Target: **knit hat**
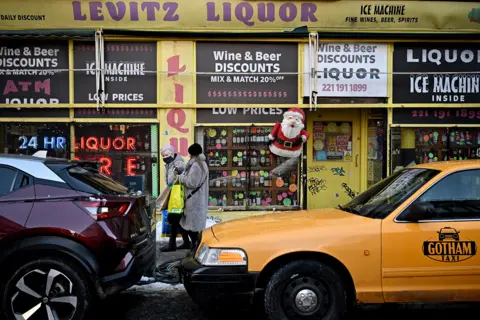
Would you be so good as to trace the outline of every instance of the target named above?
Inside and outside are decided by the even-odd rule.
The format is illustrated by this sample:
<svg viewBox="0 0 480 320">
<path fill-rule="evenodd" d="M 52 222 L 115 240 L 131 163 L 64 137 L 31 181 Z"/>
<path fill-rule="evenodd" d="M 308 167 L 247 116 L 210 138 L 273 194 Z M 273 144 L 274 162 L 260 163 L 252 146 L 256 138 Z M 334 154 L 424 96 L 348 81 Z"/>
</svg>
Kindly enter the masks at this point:
<svg viewBox="0 0 480 320">
<path fill-rule="evenodd" d="M 188 153 L 192 156 L 198 156 L 198 155 L 202 154 L 203 150 L 200 144 L 196 143 L 193 143 L 188 149 Z"/>
</svg>

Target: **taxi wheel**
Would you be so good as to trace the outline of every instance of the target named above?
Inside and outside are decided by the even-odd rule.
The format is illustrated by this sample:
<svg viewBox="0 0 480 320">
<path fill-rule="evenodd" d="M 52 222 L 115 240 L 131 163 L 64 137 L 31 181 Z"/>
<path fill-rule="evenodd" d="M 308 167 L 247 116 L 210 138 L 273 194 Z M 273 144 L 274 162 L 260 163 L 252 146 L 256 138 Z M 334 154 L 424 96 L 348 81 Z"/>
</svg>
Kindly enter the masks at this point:
<svg viewBox="0 0 480 320">
<path fill-rule="evenodd" d="M 289 320 L 309 319 L 334 320 L 341 319 L 345 313 L 347 304 L 345 291 L 341 277 L 330 267 L 322 263 L 311 260 L 300 260 L 292 262 L 281 268 L 273 275 L 268 284 L 265 293 L 265 310 L 270 320 L 290 319 Z"/>
</svg>

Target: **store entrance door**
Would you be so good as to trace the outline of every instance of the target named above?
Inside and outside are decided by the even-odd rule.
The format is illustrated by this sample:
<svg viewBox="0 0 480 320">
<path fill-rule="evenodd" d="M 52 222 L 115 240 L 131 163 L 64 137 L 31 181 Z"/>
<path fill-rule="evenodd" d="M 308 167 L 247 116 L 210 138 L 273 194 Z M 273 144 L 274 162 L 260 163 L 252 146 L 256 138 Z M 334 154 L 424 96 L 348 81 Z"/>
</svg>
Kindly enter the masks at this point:
<svg viewBox="0 0 480 320">
<path fill-rule="evenodd" d="M 357 109 L 330 109 L 308 112 L 307 130 L 312 135 L 307 144 L 307 180 L 306 184 L 307 200 L 307 209 L 335 207 L 347 203 L 358 194 L 360 187 L 361 160 L 360 153 L 360 137 L 361 111 Z"/>
</svg>

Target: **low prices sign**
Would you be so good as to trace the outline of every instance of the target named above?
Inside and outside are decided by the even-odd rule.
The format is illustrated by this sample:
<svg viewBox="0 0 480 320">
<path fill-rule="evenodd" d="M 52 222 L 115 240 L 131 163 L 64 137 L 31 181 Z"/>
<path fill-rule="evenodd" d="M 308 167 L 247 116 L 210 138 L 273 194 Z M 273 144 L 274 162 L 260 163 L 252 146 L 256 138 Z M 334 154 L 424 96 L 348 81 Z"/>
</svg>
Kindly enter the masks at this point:
<svg viewBox="0 0 480 320">
<path fill-rule="evenodd" d="M 451 44 L 436 44 L 399 43 L 394 45 L 393 72 L 402 72 L 407 74 L 393 74 L 393 103 L 469 103 L 478 104 L 480 100 L 480 75 L 470 72 L 480 72 L 480 44 L 476 43 L 463 44 L 459 43 Z M 409 71 L 416 74 L 408 74 Z"/>
<path fill-rule="evenodd" d="M 196 42 L 196 64 L 197 72 L 220 73 L 225 74 L 218 74 L 196 75 L 197 83 L 197 103 L 202 104 L 296 104 L 298 99 L 298 48 L 297 44 L 273 43 L 266 44 L 258 43 L 240 43 Z M 295 74 L 282 75 L 281 72 L 290 72 Z"/>
<path fill-rule="evenodd" d="M 44 41 L 29 41 L 27 42 L 17 40 L 13 41 L 0 41 L 0 87 L 1 93 L 0 104 L 48 104 L 69 103 L 69 78 L 68 67 L 68 43 L 65 41 L 48 42 Z"/>
<path fill-rule="evenodd" d="M 308 76 L 305 77 L 304 86 L 304 96 L 311 96 L 309 89 L 318 91 L 318 97 L 387 97 L 387 59 L 388 55 L 387 44 L 343 43 L 320 43 L 316 58 L 318 61 L 318 68 L 317 72 L 318 84 L 318 88 L 309 88 Z M 305 44 L 304 53 L 304 70 L 310 70 L 309 55 L 309 47 Z"/>
<path fill-rule="evenodd" d="M 156 43 L 152 42 L 105 42 L 105 99 L 106 103 L 115 104 L 152 104 L 157 102 L 157 76 L 155 72 L 157 70 L 156 49 Z M 74 99 L 75 103 L 96 103 L 97 94 L 96 89 L 96 69 L 95 48 L 94 43 L 90 42 L 74 42 L 74 63 L 75 69 L 88 70 L 75 72 L 74 77 Z"/>
</svg>

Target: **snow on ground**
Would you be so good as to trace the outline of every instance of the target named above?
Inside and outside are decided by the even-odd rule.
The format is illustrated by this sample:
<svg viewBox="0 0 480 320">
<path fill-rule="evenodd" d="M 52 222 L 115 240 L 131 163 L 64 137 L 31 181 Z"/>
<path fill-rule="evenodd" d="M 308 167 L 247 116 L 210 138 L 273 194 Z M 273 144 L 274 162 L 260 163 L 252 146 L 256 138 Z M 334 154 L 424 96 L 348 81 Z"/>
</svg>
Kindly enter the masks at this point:
<svg viewBox="0 0 480 320">
<path fill-rule="evenodd" d="M 184 285 L 180 284 L 171 284 L 159 282 L 154 282 L 156 283 L 152 283 L 143 285 L 136 285 L 132 287 L 127 290 L 129 292 L 152 293 L 155 293 L 165 291 L 185 291 Z"/>
</svg>

